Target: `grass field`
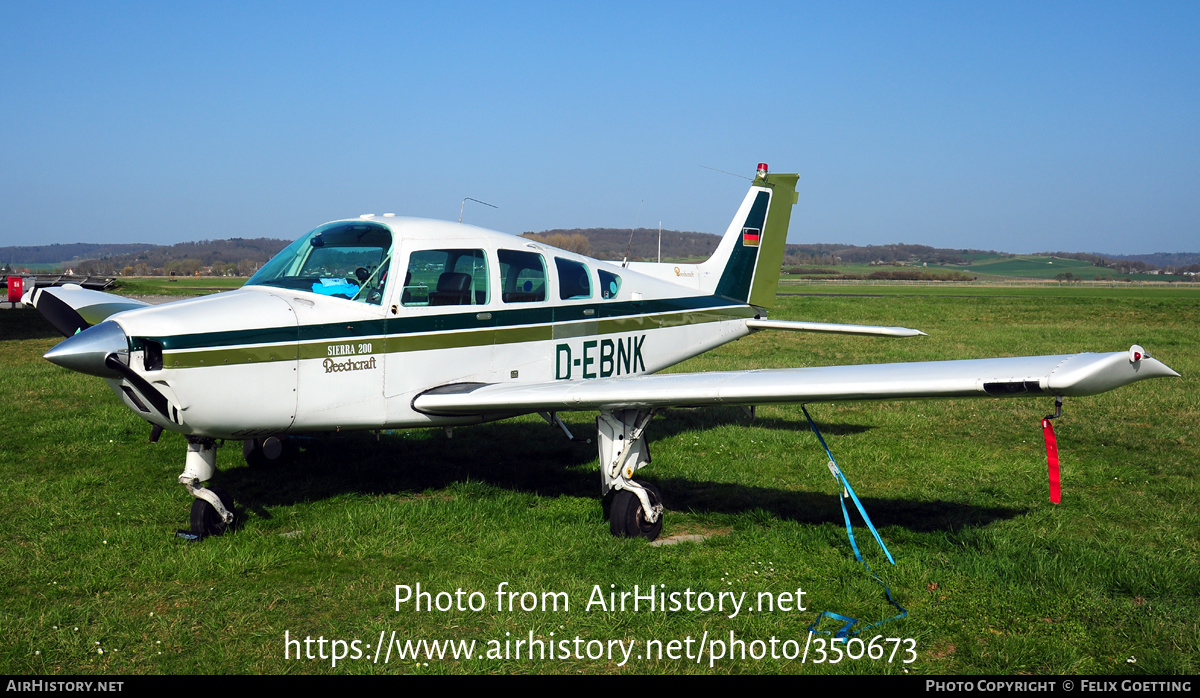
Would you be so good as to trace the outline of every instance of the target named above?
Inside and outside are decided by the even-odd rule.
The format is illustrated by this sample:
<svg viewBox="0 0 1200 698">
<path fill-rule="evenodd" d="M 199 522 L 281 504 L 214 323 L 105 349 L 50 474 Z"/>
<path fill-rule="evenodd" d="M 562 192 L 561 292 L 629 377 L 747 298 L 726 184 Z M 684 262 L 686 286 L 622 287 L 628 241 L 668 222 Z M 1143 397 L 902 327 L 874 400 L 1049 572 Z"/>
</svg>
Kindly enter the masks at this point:
<svg viewBox="0 0 1200 698">
<path fill-rule="evenodd" d="M 1076 259 L 1038 255 L 1028 255 L 1016 257 L 990 257 L 975 259 L 970 266 L 945 265 L 936 268 L 955 270 L 978 276 L 982 279 L 1012 279 L 1019 278 L 1051 280 L 1063 274 L 1070 274 L 1076 279 L 1091 281 L 1098 277 L 1110 279 L 1141 281 L 1164 281 L 1168 279 L 1179 280 L 1179 277 L 1139 273 L 1121 273 L 1113 269 L 1094 266 L 1088 262 Z"/>
<path fill-rule="evenodd" d="M 693 360 L 677 370 L 710 370 L 1120 350 L 1138 342 L 1183 375 L 1067 402 L 1056 427 L 1063 468 L 1063 503 L 1049 504 L 1040 420 L 1052 399 L 814 405 L 809 408 L 898 563 L 889 566 L 864 527 L 854 527 L 859 546 L 909 615 L 864 634 L 914 640 L 915 662 L 903 648 L 892 658 L 817 663 L 770 657 L 805 644 L 808 625 L 825 609 L 871 622 L 896 613 L 849 549 L 833 478 L 798 406 L 762 407 L 752 422 L 737 408 L 667 411 L 649 425 L 654 463 L 641 473 L 663 491 L 668 511 L 663 536 L 698 535 L 704 540 L 660 547 L 610 537 L 599 505 L 595 446 L 569 442 L 536 417 L 460 429 L 448 440 L 440 429 L 345 435 L 305 442 L 291 468 L 250 469 L 233 442 L 219 450 L 217 483 L 234 493 L 243 523 L 231 534 L 192 545 L 173 536 L 186 525 L 190 499 L 176 481 L 184 460 L 184 439 L 172 434 L 147 444 L 148 425 L 121 406 L 102 381 L 55 367 L 39 357 L 60 339 L 32 311 L 0 311 L 0 383 L 3 387 L 0 520 L 0 673 L 630 673 L 1195 674 L 1200 669 L 1200 518 L 1196 511 L 1200 416 L 1200 296 L 1173 288 L 949 288 L 838 286 L 839 296 L 783 296 L 772 318 L 914 326 L 930 336 L 897 340 L 763 332 Z M 663 584 L 668 592 L 774 594 L 804 590 L 803 611 L 614 610 L 587 606 L 594 592 L 629 592 Z M 393 632 L 402 640 L 473 640 L 480 659 L 358 660 L 285 659 L 285 638 L 340 640 L 374 647 Z M 482 593 L 483 610 L 396 610 L 395 586 L 419 584 L 424 591 Z M 497 610 L 495 591 L 503 582 L 511 592 L 565 592 L 569 610 Z M 570 658 L 504 658 L 503 649 L 531 635 L 538 640 L 570 643 Z M 745 640 L 746 657 L 694 659 L 699 639 L 729 639 Z M 629 660 L 585 657 L 596 641 L 636 641 Z M 593 435 L 595 414 L 566 415 L 576 435 Z M 665 656 L 674 640 L 691 659 Z M 644 656 L 652 640 L 660 641 L 664 656 Z"/>
<path fill-rule="evenodd" d="M 158 296 L 189 296 L 202 295 L 241 287 L 247 279 L 246 277 L 163 277 L 119 277 L 111 291 L 123 295 Z"/>
<path fill-rule="evenodd" d="M 933 274 L 958 273 L 986 282 L 998 282 L 1026 280 L 1054 281 L 1062 275 L 1071 274 L 1070 282 L 1103 280 L 1123 282 L 1128 281 L 1189 283 L 1182 276 L 1142 273 L 1122 273 L 1110 268 L 1097 267 L 1088 262 L 1074 259 L 1039 255 L 1014 256 L 988 255 L 964 255 L 973 259 L 970 265 L 911 264 L 903 267 L 886 265 L 882 266 L 844 263 L 826 268 L 838 275 L 845 274 L 867 277 L 872 273 L 913 272 L 927 272 Z M 791 275 L 792 280 L 801 276 L 820 280 L 823 275 L 810 273 Z M 783 278 L 790 279 L 786 273 Z"/>
</svg>

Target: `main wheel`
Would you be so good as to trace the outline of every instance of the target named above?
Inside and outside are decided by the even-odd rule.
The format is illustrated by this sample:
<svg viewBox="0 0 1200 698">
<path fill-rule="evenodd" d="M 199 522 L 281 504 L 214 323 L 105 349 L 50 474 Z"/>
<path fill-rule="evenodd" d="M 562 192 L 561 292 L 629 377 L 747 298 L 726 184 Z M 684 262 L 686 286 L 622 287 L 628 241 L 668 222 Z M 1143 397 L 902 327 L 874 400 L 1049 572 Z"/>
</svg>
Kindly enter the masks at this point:
<svg viewBox="0 0 1200 698">
<path fill-rule="evenodd" d="M 212 505 L 206 500 L 199 498 L 195 498 L 190 512 L 191 533 L 200 537 L 217 536 L 225 532 L 233 524 L 227 524 Z M 217 487 L 210 487 L 210 491 L 217 495 L 224 507 L 229 511 L 233 511 L 233 498 L 224 490 Z"/>
<path fill-rule="evenodd" d="M 629 490 L 619 490 L 615 492 L 609 512 L 610 533 L 618 537 L 641 537 L 651 541 L 655 540 L 661 531 L 664 516 L 660 515 L 656 522 L 651 523 L 647 521 L 639 498 Z M 648 483 L 638 482 L 647 492 L 652 506 L 662 504 L 662 498 L 657 488 Z"/>
</svg>

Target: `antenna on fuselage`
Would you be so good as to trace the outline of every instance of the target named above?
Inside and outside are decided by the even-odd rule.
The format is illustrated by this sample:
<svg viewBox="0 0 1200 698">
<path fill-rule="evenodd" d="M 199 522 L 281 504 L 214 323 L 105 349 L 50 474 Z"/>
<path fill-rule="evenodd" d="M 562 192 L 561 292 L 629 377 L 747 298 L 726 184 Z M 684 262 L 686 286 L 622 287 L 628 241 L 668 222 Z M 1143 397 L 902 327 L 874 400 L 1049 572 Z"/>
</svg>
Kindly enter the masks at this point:
<svg viewBox="0 0 1200 698">
<path fill-rule="evenodd" d="M 624 259 L 622 262 L 622 267 L 627 269 L 629 255 L 633 236 L 636 228 L 642 206 L 645 203 L 643 198 L 639 203 L 638 213 L 635 217 L 635 222 L 634 226 L 631 230 Z"/>
<path fill-rule="evenodd" d="M 459 221 L 461 224 L 466 201 L 471 201 L 485 205 L 494 208 L 498 209 L 498 206 L 493 205 L 489 203 L 470 197 L 464 198 L 460 207 L 460 214 Z"/>
</svg>

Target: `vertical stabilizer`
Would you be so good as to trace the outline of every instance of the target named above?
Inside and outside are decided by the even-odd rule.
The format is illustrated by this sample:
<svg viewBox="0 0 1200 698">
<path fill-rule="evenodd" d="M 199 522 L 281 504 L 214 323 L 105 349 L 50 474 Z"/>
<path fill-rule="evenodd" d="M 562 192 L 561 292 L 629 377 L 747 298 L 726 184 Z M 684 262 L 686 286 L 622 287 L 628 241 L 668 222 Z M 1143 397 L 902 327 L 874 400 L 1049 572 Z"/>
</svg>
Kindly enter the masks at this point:
<svg viewBox="0 0 1200 698">
<path fill-rule="evenodd" d="M 791 208 L 797 202 L 796 186 L 798 174 L 769 174 L 765 164 L 760 164 L 757 176 L 712 257 L 699 266 L 706 291 L 733 300 L 766 308 L 773 307 L 790 220 Z"/>
</svg>

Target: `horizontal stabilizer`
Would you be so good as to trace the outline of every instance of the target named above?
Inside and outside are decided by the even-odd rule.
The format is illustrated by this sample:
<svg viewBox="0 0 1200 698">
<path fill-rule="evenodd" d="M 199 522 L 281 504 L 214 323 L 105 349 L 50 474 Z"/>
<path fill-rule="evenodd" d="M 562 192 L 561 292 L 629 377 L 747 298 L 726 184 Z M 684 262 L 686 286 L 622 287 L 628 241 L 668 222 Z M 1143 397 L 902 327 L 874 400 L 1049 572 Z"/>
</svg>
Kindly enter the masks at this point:
<svg viewBox="0 0 1200 698">
<path fill-rule="evenodd" d="M 761 319 L 749 319 L 746 326 L 753 330 L 764 330 L 768 329 L 779 330 L 864 335 L 903 337 L 918 336 L 926 336 L 924 332 L 910 328 L 896 327 L 804 322 Z"/>
<path fill-rule="evenodd" d="M 658 375 L 532 384 L 454 384 L 436 388 L 415 397 L 414 409 L 433 415 L 469 415 L 509 412 L 678 407 L 722 404 L 739 405 L 876 400 L 1056 395 L 1079 396 L 1096 394 L 1148 378 L 1179 375 L 1137 347 L 1124 352 L 904 363 Z"/>
<path fill-rule="evenodd" d="M 98 324 L 115 314 L 126 310 L 148 306 L 145 302 L 99 291 L 87 289 L 75 284 L 67 284 L 62 286 L 38 288 L 29 295 L 31 304 L 62 334 L 69 337 L 81 330 Z"/>
</svg>

